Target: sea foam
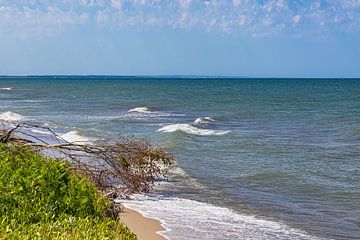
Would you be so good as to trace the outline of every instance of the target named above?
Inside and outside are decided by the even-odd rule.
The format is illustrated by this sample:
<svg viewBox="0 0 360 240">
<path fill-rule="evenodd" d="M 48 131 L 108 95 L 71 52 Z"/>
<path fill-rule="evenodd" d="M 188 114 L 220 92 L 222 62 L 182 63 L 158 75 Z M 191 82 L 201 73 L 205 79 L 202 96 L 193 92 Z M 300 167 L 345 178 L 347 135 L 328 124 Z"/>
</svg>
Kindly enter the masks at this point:
<svg viewBox="0 0 360 240">
<path fill-rule="evenodd" d="M 225 131 L 206 129 L 198 128 L 190 124 L 170 124 L 172 125 L 164 126 L 156 131 L 170 133 L 174 132 L 179 131 L 194 135 L 203 136 L 220 136 L 225 135 L 231 132 L 232 131 Z"/>
<path fill-rule="evenodd" d="M 19 114 L 9 111 L 7 112 L 1 113 L 0 116 L 0 120 L 11 122 L 21 121 L 26 119 L 25 117 Z"/>
<path fill-rule="evenodd" d="M 52 135 L 52 133 L 48 130 L 44 129 L 40 129 L 34 128 L 35 129 L 31 129 L 31 132 L 37 133 L 43 135 Z"/>
<path fill-rule="evenodd" d="M 78 144 L 87 144 L 91 143 L 96 140 L 95 139 L 87 137 L 80 135 L 79 131 L 71 131 L 61 135 L 60 136 L 61 139 L 66 141 L 66 142 Z"/>
<path fill-rule="evenodd" d="M 147 107 L 138 107 L 131 109 L 127 112 L 132 113 L 146 113 L 144 114 L 154 113 Z"/>
<path fill-rule="evenodd" d="M 166 231 L 160 232 L 160 234 L 172 240 L 199 239 L 215 240 L 226 239 L 262 239 L 266 240 L 279 239 L 319 239 L 301 230 L 290 227 L 283 223 L 262 219 L 253 215 L 242 214 L 226 208 L 191 200 L 179 198 L 149 197 L 136 195 L 132 200 L 118 200 L 126 207 L 141 212 L 144 216 L 160 220 Z"/>
<path fill-rule="evenodd" d="M 10 87 L 2 87 L 4 88 L 0 88 L 0 90 L 12 90 L 12 88 Z"/>
<path fill-rule="evenodd" d="M 216 121 L 212 118 L 210 117 L 201 117 L 197 118 L 194 122 L 196 124 L 207 124 L 211 122 L 212 122 Z"/>
<path fill-rule="evenodd" d="M 183 114 L 172 113 L 160 111 L 155 111 L 145 106 L 143 107 L 138 107 L 128 110 L 127 118 L 128 117 L 134 118 L 132 117 L 143 119 L 141 118 L 146 118 L 151 117 L 149 118 L 164 117 L 173 117 L 186 116 Z"/>
</svg>

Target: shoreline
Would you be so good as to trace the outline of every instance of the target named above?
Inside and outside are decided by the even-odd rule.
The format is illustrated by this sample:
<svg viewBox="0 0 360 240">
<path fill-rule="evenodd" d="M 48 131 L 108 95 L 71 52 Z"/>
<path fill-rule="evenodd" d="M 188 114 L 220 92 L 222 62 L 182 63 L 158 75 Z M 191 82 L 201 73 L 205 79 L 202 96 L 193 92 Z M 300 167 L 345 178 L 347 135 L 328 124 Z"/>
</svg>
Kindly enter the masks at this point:
<svg viewBox="0 0 360 240">
<path fill-rule="evenodd" d="M 124 209 L 120 214 L 120 221 L 128 227 L 138 238 L 138 240 L 169 240 L 163 236 L 158 233 L 167 230 L 162 226 L 160 221 L 156 219 L 146 217 L 139 212 L 129 208 L 127 208 L 123 205 Z"/>
</svg>

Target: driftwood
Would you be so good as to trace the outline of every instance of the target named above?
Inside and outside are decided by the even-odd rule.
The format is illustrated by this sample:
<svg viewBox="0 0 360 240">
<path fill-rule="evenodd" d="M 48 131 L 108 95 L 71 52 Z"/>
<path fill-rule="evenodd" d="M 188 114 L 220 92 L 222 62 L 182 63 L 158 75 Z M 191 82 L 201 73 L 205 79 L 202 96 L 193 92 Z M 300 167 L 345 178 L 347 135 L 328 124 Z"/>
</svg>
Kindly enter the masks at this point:
<svg viewBox="0 0 360 240">
<path fill-rule="evenodd" d="M 166 171 L 173 163 L 173 157 L 162 149 L 157 147 L 152 147 L 148 140 L 138 140 L 131 137 L 125 138 L 121 138 L 115 141 L 73 142 L 69 142 L 62 138 L 49 128 L 23 123 L 11 127 L 0 129 L 0 143 L 5 144 L 20 144 L 31 148 L 46 155 L 54 155 L 58 158 L 66 159 L 70 164 L 73 171 L 80 175 L 85 176 L 92 181 L 103 191 L 109 193 L 109 198 L 114 198 L 118 196 L 127 197 L 132 194 L 137 193 L 147 192 L 151 190 L 156 180 L 163 178 Z M 56 141 L 48 142 L 35 134 L 30 132 L 34 129 L 46 130 Z"/>
</svg>

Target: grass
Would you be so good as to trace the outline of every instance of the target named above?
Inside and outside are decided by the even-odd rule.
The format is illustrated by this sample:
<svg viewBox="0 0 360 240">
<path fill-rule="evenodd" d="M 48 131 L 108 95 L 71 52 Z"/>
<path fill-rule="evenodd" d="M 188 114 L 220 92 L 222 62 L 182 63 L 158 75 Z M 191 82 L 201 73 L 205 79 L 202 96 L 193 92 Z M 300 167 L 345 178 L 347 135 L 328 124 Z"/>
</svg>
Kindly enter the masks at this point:
<svg viewBox="0 0 360 240">
<path fill-rule="evenodd" d="M 18 146 L 10 146 L 0 145 L 0 239 L 117 239 L 132 240 L 137 238 L 118 220 L 106 216 L 105 212 L 110 204 L 109 200 L 99 194 L 94 186 L 85 180 L 71 173 L 66 162 L 45 157 L 26 148 Z"/>
</svg>

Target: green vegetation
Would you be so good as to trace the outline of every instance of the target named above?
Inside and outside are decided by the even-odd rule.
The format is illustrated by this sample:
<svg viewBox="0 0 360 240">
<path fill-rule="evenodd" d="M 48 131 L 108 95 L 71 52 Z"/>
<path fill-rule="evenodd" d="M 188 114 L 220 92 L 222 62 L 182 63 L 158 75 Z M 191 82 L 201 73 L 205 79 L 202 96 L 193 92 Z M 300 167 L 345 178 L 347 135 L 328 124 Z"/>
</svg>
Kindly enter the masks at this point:
<svg viewBox="0 0 360 240">
<path fill-rule="evenodd" d="M 135 235 L 130 232 L 119 220 L 106 216 L 105 212 L 109 207 L 110 201 L 97 192 L 95 186 L 84 179 L 71 172 L 66 162 L 45 157 L 26 148 L 17 146 L 0 145 L 0 239 L 127 239 L 136 239 Z"/>
</svg>

